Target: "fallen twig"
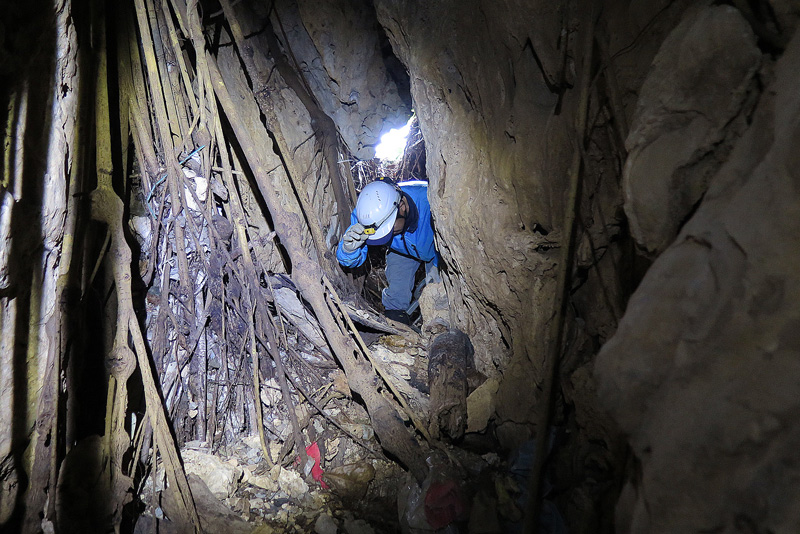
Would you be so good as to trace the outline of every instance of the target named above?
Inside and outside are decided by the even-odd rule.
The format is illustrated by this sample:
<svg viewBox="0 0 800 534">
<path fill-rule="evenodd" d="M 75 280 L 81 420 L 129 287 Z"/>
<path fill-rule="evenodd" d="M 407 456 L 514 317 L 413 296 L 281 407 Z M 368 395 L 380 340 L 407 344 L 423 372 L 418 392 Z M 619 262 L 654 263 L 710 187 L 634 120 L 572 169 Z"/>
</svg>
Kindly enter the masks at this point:
<svg viewBox="0 0 800 534">
<path fill-rule="evenodd" d="M 541 504 L 544 465 L 548 455 L 547 446 L 553 407 L 555 387 L 563 345 L 564 327 L 569 299 L 570 276 L 574 254 L 575 230 L 575 220 L 580 204 L 582 147 L 584 143 L 590 91 L 594 38 L 595 19 L 597 11 L 597 1 L 593 0 L 581 25 L 585 30 L 582 54 L 581 89 L 575 127 L 575 146 L 570 172 L 570 186 L 566 205 L 563 235 L 566 241 L 562 247 L 554 306 L 556 314 L 553 324 L 542 376 L 542 400 L 544 404 L 541 409 L 536 424 L 536 434 L 533 464 L 531 468 L 529 483 L 529 493 L 524 522 L 524 533 L 529 534 L 538 533 Z"/>
</svg>

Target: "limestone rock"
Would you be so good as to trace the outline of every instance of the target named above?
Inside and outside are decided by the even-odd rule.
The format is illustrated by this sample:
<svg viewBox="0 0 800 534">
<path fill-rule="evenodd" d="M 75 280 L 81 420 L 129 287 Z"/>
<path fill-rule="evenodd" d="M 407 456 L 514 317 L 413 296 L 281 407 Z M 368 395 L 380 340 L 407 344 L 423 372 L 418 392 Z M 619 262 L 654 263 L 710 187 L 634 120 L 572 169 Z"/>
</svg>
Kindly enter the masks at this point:
<svg viewBox="0 0 800 534">
<path fill-rule="evenodd" d="M 375 534 L 375 531 L 365 520 L 353 518 L 350 514 L 346 514 L 344 521 L 344 532 L 347 534 Z"/>
<path fill-rule="evenodd" d="M 415 354 L 418 350 L 411 346 L 393 347 L 384 344 L 386 337 L 396 340 L 404 338 L 392 336 L 382 337 L 382 342 L 374 344 L 371 348 L 373 359 L 381 364 L 395 386 L 405 397 L 412 409 L 419 413 L 427 413 L 429 401 L 427 396 L 419 389 L 427 383 L 427 369 L 423 365 L 427 360 Z"/>
<path fill-rule="evenodd" d="M 299 474 L 292 470 L 282 468 L 278 477 L 278 482 L 280 489 L 293 499 L 301 499 L 309 492 L 309 487 Z"/>
<path fill-rule="evenodd" d="M 490 378 L 480 386 L 467 397 L 467 432 L 480 432 L 485 429 L 495 409 L 495 397 L 500 381 L 496 378 Z"/>
<path fill-rule="evenodd" d="M 321 513 L 317 518 L 314 525 L 314 534 L 337 534 L 338 530 L 338 527 L 332 516 L 327 513 Z"/>
<path fill-rule="evenodd" d="M 375 470 L 371 463 L 367 462 L 362 462 L 358 463 L 345 465 L 329 469 L 323 476 L 324 480 L 330 485 L 333 490 L 343 497 L 357 500 L 363 498 L 368 488 L 369 484 L 375 477 Z"/>
<path fill-rule="evenodd" d="M 218 495 L 208 488 L 203 479 L 195 474 L 189 474 L 188 480 L 201 524 L 204 532 L 224 532 L 228 534 L 250 534 L 255 532 L 254 527 L 246 522 L 220 500 Z M 162 495 L 164 510 L 171 521 L 159 521 L 159 531 L 164 531 L 170 534 L 192 531 L 191 526 L 180 521 L 182 505 L 180 499 L 174 491 L 165 491 Z M 147 523 L 143 523 L 139 532 L 151 532 L 156 529 L 146 530 Z M 137 529 L 141 527 L 137 522 Z"/>
<path fill-rule="evenodd" d="M 243 470 L 243 477 L 242 482 L 265 489 L 269 491 L 277 491 L 278 487 L 278 483 L 271 475 L 271 473 L 263 474 L 256 474 L 253 468 L 244 465 Z"/>
<path fill-rule="evenodd" d="M 750 109 L 747 99 L 762 59 L 753 31 L 737 9 L 722 5 L 691 11 L 664 41 L 643 84 L 626 146 L 629 152 L 623 175 L 626 211 L 634 238 L 651 253 L 662 252 L 675 237 L 680 226 L 706 191 L 709 181 L 746 124 L 746 116 Z"/>
<path fill-rule="evenodd" d="M 423 289 L 419 298 L 419 306 L 423 321 L 422 331 L 428 333 L 438 333 L 447 330 L 450 325 L 450 314 L 449 303 L 444 285 L 441 279 L 437 282 L 428 282 Z"/>
<path fill-rule="evenodd" d="M 394 377 L 404 380 L 409 380 L 411 376 L 411 370 L 414 366 L 414 357 L 405 352 L 395 352 L 379 344 L 372 347 L 372 356 L 382 362 L 386 370 Z"/>
<path fill-rule="evenodd" d="M 233 460 L 229 463 L 221 460 L 218 456 L 202 451 L 184 448 L 181 453 L 187 475 L 193 474 L 197 475 L 217 498 L 222 499 L 229 497 L 235 490 L 243 474 L 242 468 Z"/>
<path fill-rule="evenodd" d="M 312 91 L 326 114 L 331 117 L 352 153 L 359 159 L 374 158 L 374 147 L 384 132 L 404 125 L 410 113 L 409 107 L 402 99 L 398 87 L 390 73 L 383 55 L 375 12 L 368 0 L 340 0 L 321 2 L 310 0 L 297 1 L 298 11 L 287 9 L 284 15 L 284 21 L 294 54 L 302 63 Z"/>
<path fill-rule="evenodd" d="M 625 432 L 641 467 L 637 481 L 628 485 L 618 511 L 619 530 L 636 533 L 733 531 L 757 525 L 759 531 L 800 532 L 800 488 L 795 482 L 800 476 L 796 458 L 800 443 L 800 428 L 794 423 L 800 416 L 800 282 L 800 200 L 797 192 L 800 163 L 800 97 L 796 82 L 800 66 L 800 38 L 795 37 L 775 67 L 775 80 L 763 93 L 750 126 L 712 181 L 700 207 L 668 249 L 655 261 L 630 301 L 616 335 L 603 347 L 594 365 L 599 397 Z"/>
</svg>

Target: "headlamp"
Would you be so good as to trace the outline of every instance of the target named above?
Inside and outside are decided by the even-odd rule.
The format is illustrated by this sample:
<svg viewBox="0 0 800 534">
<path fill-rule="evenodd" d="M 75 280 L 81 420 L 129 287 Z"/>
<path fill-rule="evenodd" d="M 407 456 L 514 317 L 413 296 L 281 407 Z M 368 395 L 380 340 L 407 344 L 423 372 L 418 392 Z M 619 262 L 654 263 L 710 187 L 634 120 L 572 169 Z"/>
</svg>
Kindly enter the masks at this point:
<svg viewBox="0 0 800 534">
<path fill-rule="evenodd" d="M 380 228 L 397 210 L 399 205 L 399 201 L 395 201 L 393 204 L 394 208 L 380 221 L 364 227 L 364 234 L 369 235 L 374 235 L 379 227 Z"/>
</svg>

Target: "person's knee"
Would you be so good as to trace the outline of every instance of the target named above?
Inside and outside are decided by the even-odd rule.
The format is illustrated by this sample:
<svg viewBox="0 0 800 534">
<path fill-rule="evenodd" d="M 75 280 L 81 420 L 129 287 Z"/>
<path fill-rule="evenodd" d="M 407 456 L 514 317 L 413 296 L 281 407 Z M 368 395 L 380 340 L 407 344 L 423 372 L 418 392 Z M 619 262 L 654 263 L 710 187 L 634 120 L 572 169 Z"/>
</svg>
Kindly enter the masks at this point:
<svg viewBox="0 0 800 534">
<path fill-rule="evenodd" d="M 393 254 L 387 255 L 387 267 L 385 272 L 388 284 L 388 287 L 382 292 L 382 299 L 385 309 L 405 310 L 409 307 L 411 303 L 415 274 L 420 263 L 408 258 Z"/>
<path fill-rule="evenodd" d="M 410 291 L 404 291 L 403 288 L 399 288 L 395 286 L 390 282 L 389 287 L 383 290 L 382 295 L 382 302 L 385 309 L 403 310 L 404 311 L 409 307 L 412 295 Z"/>
</svg>

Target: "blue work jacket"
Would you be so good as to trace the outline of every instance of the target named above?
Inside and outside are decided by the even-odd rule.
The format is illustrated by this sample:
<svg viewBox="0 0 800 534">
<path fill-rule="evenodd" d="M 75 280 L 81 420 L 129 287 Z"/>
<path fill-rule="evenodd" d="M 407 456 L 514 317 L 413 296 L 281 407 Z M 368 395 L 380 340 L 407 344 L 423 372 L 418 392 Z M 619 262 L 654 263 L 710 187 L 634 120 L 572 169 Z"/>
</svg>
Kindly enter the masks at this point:
<svg viewBox="0 0 800 534">
<path fill-rule="evenodd" d="M 427 182 L 421 181 L 410 181 L 397 184 L 404 193 L 408 195 L 415 205 L 418 212 L 418 217 L 415 226 L 407 229 L 400 234 L 394 236 L 390 242 L 390 250 L 426 263 L 431 261 L 438 266 L 438 254 L 435 248 L 430 206 L 427 196 Z M 342 266 L 352 268 L 360 266 L 365 262 L 367 255 L 367 247 L 363 246 L 351 253 L 347 253 L 342 249 L 343 240 L 340 240 L 337 249 L 337 259 Z M 351 226 L 358 222 L 354 210 L 351 214 Z"/>
</svg>

